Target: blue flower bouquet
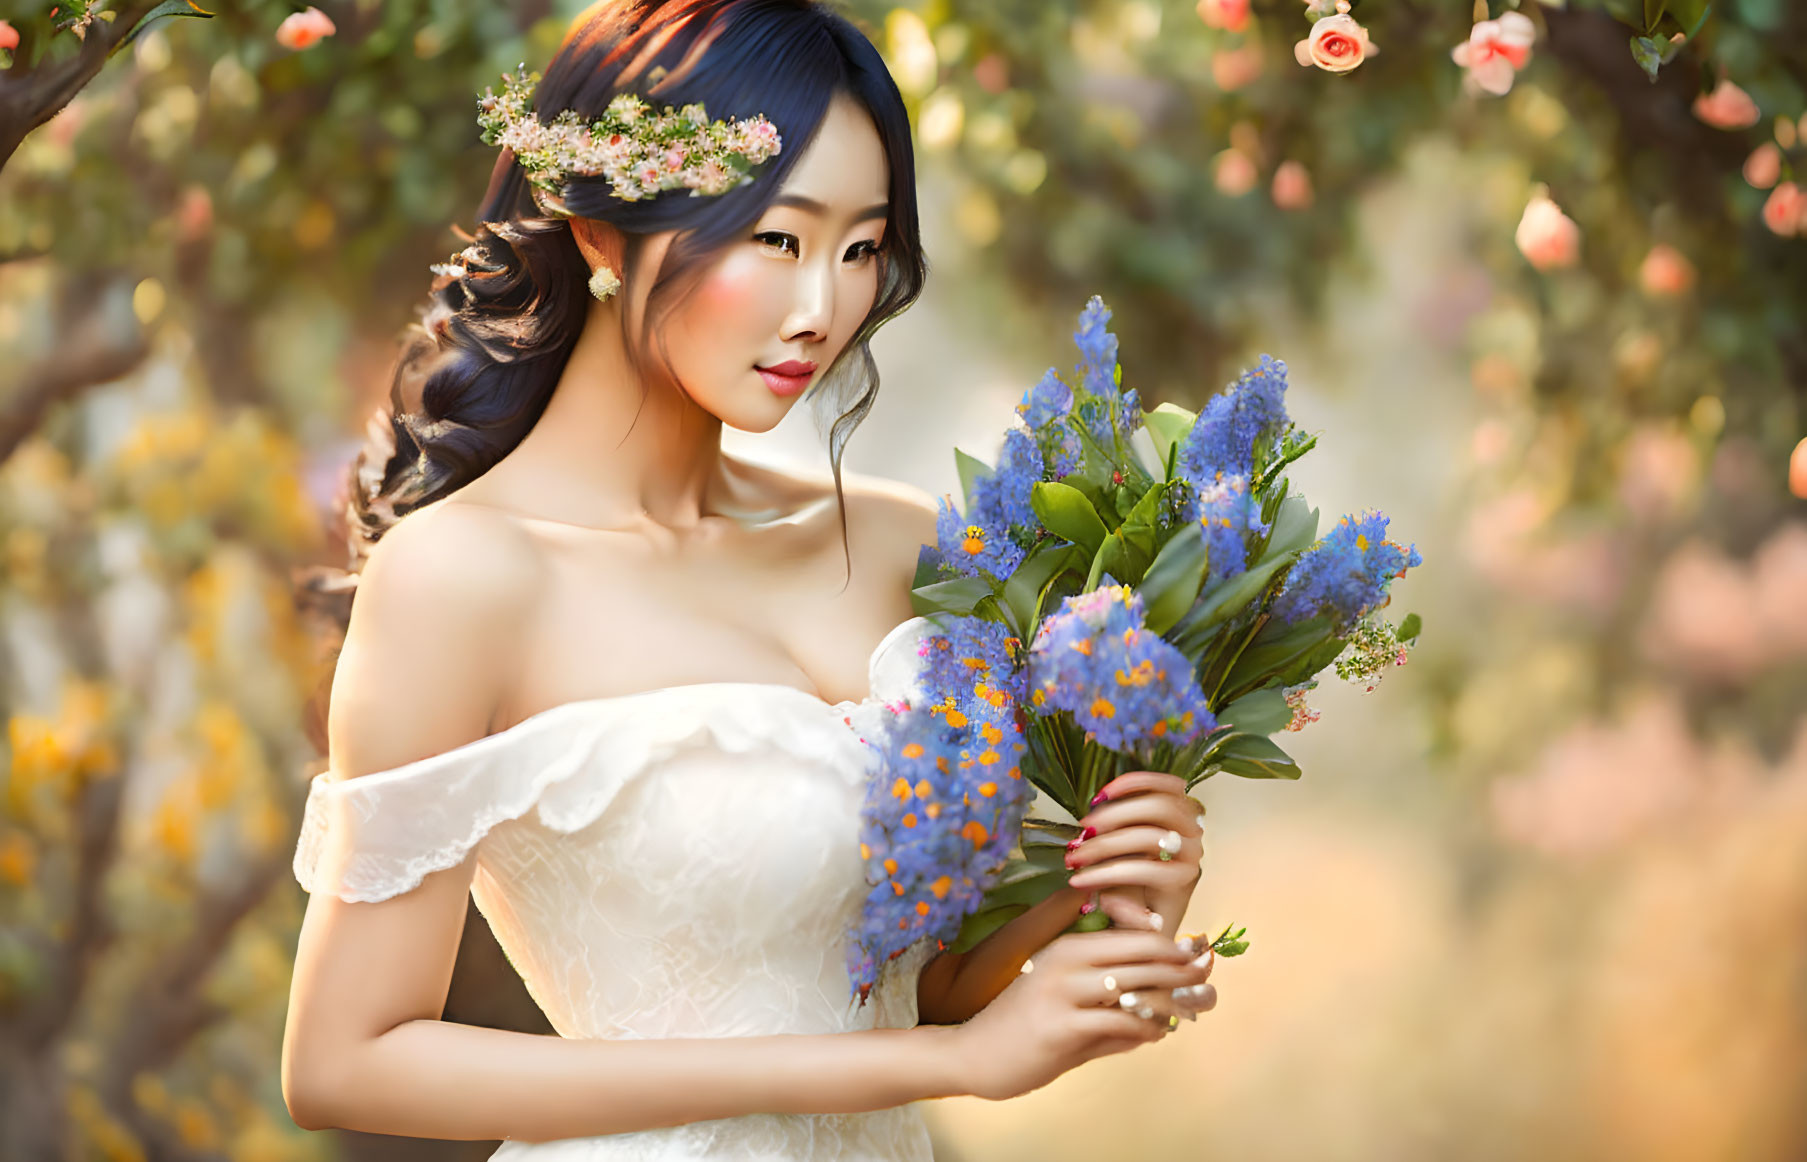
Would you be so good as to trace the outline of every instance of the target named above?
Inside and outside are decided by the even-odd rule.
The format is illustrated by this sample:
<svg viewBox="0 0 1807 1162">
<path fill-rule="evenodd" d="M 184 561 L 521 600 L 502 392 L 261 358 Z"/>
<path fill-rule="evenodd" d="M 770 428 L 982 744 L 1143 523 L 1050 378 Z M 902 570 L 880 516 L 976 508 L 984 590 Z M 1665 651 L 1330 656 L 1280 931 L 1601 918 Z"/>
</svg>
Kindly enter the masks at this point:
<svg viewBox="0 0 1807 1162">
<path fill-rule="evenodd" d="M 1076 820 L 1104 784 L 1127 770 L 1170 771 L 1191 787 L 1218 771 L 1251 778 L 1298 778 L 1301 770 L 1271 736 L 1317 718 L 1304 699 L 1327 667 L 1371 687 L 1388 666 L 1403 663 L 1420 630 L 1415 614 L 1395 626 L 1381 617 L 1392 581 L 1422 561 L 1417 551 L 1387 539 L 1388 518 L 1372 512 L 1344 518 L 1320 538 L 1318 512 L 1289 490 L 1285 469 L 1317 443 L 1294 428 L 1285 410 L 1286 365 L 1267 356 L 1196 414 L 1167 403 L 1145 414 L 1135 389 L 1123 390 L 1109 309 L 1094 295 L 1081 314 L 1075 337 L 1081 357 L 1070 385 L 1051 369 L 1025 395 L 994 468 L 956 450 L 966 511 L 943 498 L 935 546 L 923 546 L 912 599 L 936 630 L 923 638 L 919 699 L 897 707 L 872 740 L 877 770 L 863 811 L 861 841 L 870 891 L 850 953 L 849 973 L 862 1000 L 885 963 L 924 937 L 962 952 L 1066 883 L 1065 848 L 1077 824 L 1026 817 L 1036 788 Z M 1243 952 L 1242 932 L 1226 929 L 1212 945 L 1223 956 Z M 1073 929 L 1104 928 L 1107 916 L 1090 910 Z"/>
</svg>

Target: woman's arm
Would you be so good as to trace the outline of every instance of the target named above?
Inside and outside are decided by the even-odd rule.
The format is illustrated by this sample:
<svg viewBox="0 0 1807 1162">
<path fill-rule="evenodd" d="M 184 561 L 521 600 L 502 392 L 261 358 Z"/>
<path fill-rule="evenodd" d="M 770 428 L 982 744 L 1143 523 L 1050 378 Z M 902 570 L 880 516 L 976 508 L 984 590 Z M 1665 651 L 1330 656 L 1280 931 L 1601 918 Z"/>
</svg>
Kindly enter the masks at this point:
<svg viewBox="0 0 1807 1162">
<path fill-rule="evenodd" d="M 1067 929 L 1077 918 L 1089 893 L 1063 885 L 1047 898 L 1006 923 L 963 954 L 944 951 L 925 963 L 918 980 L 918 1016 L 924 1025 L 956 1025 L 965 1021 L 989 1004 L 1018 975 L 1024 962 Z"/>
</svg>

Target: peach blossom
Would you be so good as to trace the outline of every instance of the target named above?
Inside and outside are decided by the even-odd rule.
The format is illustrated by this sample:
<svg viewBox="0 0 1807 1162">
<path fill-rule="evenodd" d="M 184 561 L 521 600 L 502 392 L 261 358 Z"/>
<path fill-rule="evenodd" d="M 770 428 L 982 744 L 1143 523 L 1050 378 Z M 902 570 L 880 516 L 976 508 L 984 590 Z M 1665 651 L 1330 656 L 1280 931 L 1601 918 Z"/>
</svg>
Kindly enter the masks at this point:
<svg viewBox="0 0 1807 1162">
<path fill-rule="evenodd" d="M 1645 650 L 1655 659 L 1675 665 L 1699 681 L 1741 683 L 1765 664 L 1770 637 L 1759 615 L 1756 587 L 1748 570 L 1698 538 L 1683 545 L 1664 564 L 1657 577 L 1641 636 Z"/>
<path fill-rule="evenodd" d="M 1680 516 L 1697 498 L 1704 468 L 1693 441 L 1685 432 L 1673 427 L 1647 423 L 1638 426 L 1625 440 L 1620 450 L 1618 493 L 1621 503 L 1640 522 L 1655 522 Z"/>
<path fill-rule="evenodd" d="M 1367 56 L 1378 50 L 1371 41 L 1367 30 L 1346 13 L 1339 13 L 1316 20 L 1307 38 L 1295 44 L 1295 57 L 1302 66 L 1314 66 L 1334 73 L 1345 73 L 1359 66 Z"/>
<path fill-rule="evenodd" d="M 1792 520 L 1775 530 L 1753 556 L 1752 567 L 1755 601 L 1771 652 L 1780 659 L 1807 653 L 1807 602 L 1800 599 L 1807 590 L 1807 523 Z"/>
<path fill-rule="evenodd" d="M 1275 205 L 1284 210 L 1302 210 L 1309 207 L 1313 200 L 1313 190 L 1309 173 L 1303 164 L 1295 160 L 1287 160 L 1277 167 L 1272 180 L 1272 195 Z"/>
<path fill-rule="evenodd" d="M 1198 0 L 1196 11 L 1206 27 L 1240 33 L 1247 26 L 1250 8 L 1250 0 Z"/>
<path fill-rule="evenodd" d="M 1756 148 L 1745 161 L 1742 170 L 1745 180 L 1756 189 L 1768 189 L 1773 187 L 1779 178 L 1783 159 L 1780 149 L 1772 142 L 1766 142 Z"/>
<path fill-rule="evenodd" d="M 1803 438 L 1795 447 L 1790 457 L 1788 481 L 1791 493 L 1798 498 L 1807 499 L 1807 438 Z"/>
<path fill-rule="evenodd" d="M 1534 22 L 1520 12 L 1508 11 L 1497 19 L 1477 22 L 1471 30 L 1469 39 L 1452 49 L 1452 60 L 1467 70 L 1466 79 L 1479 89 L 1502 96 L 1510 90 L 1517 72 L 1528 63 L 1536 33 Z"/>
<path fill-rule="evenodd" d="M 208 190 L 199 184 L 186 187 L 178 200 L 175 217 L 178 238 L 184 242 L 192 242 L 204 237 L 211 229 L 214 217 L 212 200 Z"/>
<path fill-rule="evenodd" d="M 1262 72 L 1263 62 L 1259 48 L 1253 45 L 1245 45 L 1232 49 L 1220 49 L 1211 54 L 1212 81 L 1221 92 L 1232 92 L 1242 88 L 1256 80 Z"/>
<path fill-rule="evenodd" d="M 1640 283 L 1645 293 L 1653 297 L 1680 296 L 1692 286 L 1695 275 L 1694 267 L 1682 253 L 1668 244 L 1658 243 L 1652 247 L 1641 264 L 1639 273 Z"/>
<path fill-rule="evenodd" d="M 334 34 L 336 27 L 330 18 L 316 7 L 310 5 L 305 11 L 290 14 L 282 21 L 275 33 L 275 38 L 281 46 L 293 50 L 305 49 L 324 37 Z"/>
<path fill-rule="evenodd" d="M 1767 227 L 1774 233 L 1781 236 L 1793 236 L 1800 230 L 1803 218 L 1807 216 L 1807 197 L 1793 181 L 1779 183 L 1771 193 L 1762 210 L 1763 219 Z"/>
<path fill-rule="evenodd" d="M 973 66 L 973 77 L 985 91 L 994 95 L 1002 94 L 1009 86 L 1008 64 L 1000 53 L 990 51 Z"/>
<path fill-rule="evenodd" d="M 11 50 L 16 48 L 20 39 L 18 32 L 8 21 L 0 19 L 0 50 Z"/>
<path fill-rule="evenodd" d="M 1727 80 L 1721 80 L 1711 93 L 1699 95 L 1692 106 L 1696 117 L 1707 125 L 1724 130 L 1737 130 L 1751 127 L 1760 117 L 1760 112 L 1754 101 L 1738 86 Z"/>
<path fill-rule="evenodd" d="M 1515 234 L 1516 245 L 1533 266 L 1541 270 L 1573 265 L 1577 259 L 1580 235 L 1578 226 L 1546 195 L 1539 194 L 1527 203 Z"/>
<path fill-rule="evenodd" d="M 1225 149 L 1216 155 L 1214 169 L 1214 183 L 1217 191 L 1232 197 L 1242 196 L 1252 190 L 1258 179 L 1255 163 L 1247 154 L 1237 149 Z"/>
</svg>

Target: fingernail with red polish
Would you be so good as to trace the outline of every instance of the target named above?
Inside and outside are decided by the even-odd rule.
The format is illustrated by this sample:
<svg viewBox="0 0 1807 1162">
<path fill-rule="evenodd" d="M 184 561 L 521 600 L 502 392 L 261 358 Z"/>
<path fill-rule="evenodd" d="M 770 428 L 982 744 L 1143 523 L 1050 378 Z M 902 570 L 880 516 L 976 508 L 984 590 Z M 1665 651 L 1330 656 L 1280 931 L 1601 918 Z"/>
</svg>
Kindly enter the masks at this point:
<svg viewBox="0 0 1807 1162">
<path fill-rule="evenodd" d="M 1088 826 L 1082 832 L 1079 838 L 1082 841 L 1092 838 L 1098 834 L 1096 829 Z"/>
<path fill-rule="evenodd" d="M 1100 790 L 1090 801 L 1090 806 L 1095 806 L 1102 802 L 1107 801 L 1109 797 L 1106 791 Z"/>
</svg>

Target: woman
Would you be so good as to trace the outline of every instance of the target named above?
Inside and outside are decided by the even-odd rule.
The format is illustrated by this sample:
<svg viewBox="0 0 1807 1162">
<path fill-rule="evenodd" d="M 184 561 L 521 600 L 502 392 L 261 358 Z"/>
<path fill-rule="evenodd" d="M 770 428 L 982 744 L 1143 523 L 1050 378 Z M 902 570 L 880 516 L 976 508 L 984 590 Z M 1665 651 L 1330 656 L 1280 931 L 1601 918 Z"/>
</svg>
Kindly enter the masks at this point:
<svg viewBox="0 0 1807 1162">
<path fill-rule="evenodd" d="M 856 837 L 863 776 L 860 715 L 907 692 L 915 653 L 907 594 L 918 545 L 933 538 L 933 505 L 902 485 L 841 480 L 838 453 L 877 391 L 868 337 L 916 298 L 923 280 L 907 115 L 878 54 L 851 24 L 808 0 L 609 0 L 580 15 L 530 99 L 485 101 L 485 132 L 520 147 L 503 153 L 472 244 L 442 274 L 425 327 L 397 366 L 392 451 L 361 468 L 353 506 L 367 550 L 333 686 L 328 728 L 332 769 L 313 781 L 295 869 L 311 895 L 297 953 L 283 1061 L 284 1094 L 297 1123 L 432 1138 L 505 1140 L 497 1159 L 929 1159 L 928 1136 L 910 1101 L 956 1093 L 1003 1099 L 1036 1088 L 1083 1061 L 1159 1038 L 1178 1006 L 1167 990 L 1202 985 L 1209 970 L 1173 932 L 1198 871 L 1196 805 L 1156 775 L 1128 774 L 1094 816 L 1096 874 L 1118 929 L 1064 935 L 1086 893 L 1067 888 L 962 957 L 919 942 L 861 1006 L 850 1000 L 843 950 L 865 890 Z M 748 171 L 671 153 L 699 196 L 650 192 L 662 177 L 599 164 L 587 140 L 546 145 L 557 112 L 628 117 L 594 151 L 651 128 L 625 93 L 665 107 L 699 103 Z M 439 1021 L 469 893 L 560 1036 L 550 1038 Z M 807 390 L 834 414 L 832 482 L 758 468 L 722 455 L 721 425 L 764 432 Z M 1182 860 L 1158 862 L 1148 835 L 1185 834 Z"/>
</svg>

